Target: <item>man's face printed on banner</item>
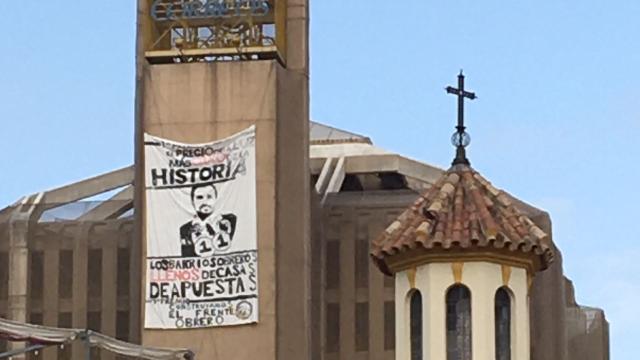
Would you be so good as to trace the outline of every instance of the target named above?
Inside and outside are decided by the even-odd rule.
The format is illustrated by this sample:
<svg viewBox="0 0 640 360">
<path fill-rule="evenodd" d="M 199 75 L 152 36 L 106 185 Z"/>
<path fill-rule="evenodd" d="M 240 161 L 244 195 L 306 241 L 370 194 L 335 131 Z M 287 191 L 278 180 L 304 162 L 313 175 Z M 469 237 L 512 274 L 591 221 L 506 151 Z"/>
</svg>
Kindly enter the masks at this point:
<svg viewBox="0 0 640 360">
<path fill-rule="evenodd" d="M 208 186 L 198 187 L 193 190 L 192 198 L 193 206 L 196 211 L 201 217 L 206 218 L 214 212 L 214 205 L 217 194 L 215 188 L 211 185 Z"/>
</svg>

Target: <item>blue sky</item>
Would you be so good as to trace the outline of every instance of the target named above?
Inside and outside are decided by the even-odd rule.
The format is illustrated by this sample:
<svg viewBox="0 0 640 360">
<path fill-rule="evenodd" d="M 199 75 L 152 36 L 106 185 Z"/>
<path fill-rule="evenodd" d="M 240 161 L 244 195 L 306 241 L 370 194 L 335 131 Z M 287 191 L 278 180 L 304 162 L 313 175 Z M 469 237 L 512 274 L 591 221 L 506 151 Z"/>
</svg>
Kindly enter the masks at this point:
<svg viewBox="0 0 640 360">
<path fill-rule="evenodd" d="M 554 224 L 554 238 L 564 253 L 565 271 L 575 282 L 579 302 L 604 308 L 611 323 L 612 359 L 636 360 L 639 316 L 636 299 L 640 296 L 640 240 L 635 228 L 640 206 L 638 146 L 640 131 L 640 2 L 632 0 L 448 1 L 313 0 L 312 5 L 312 119 L 372 137 L 377 145 L 446 168 L 454 155 L 449 140 L 455 121 L 455 98 L 445 95 L 444 86 L 455 85 L 457 71 L 464 67 L 468 88 L 477 92 L 479 99 L 467 105 L 467 120 L 472 143 L 468 150 L 473 166 L 497 186 L 551 213 Z M 134 44 L 134 0 L 111 0 L 76 6 L 62 6 L 57 1 L 0 2 L 5 32 L 0 59 L 0 152 L 5 158 L 0 177 L 0 206 L 11 203 L 25 194 L 47 189 L 130 164 L 133 158 Z"/>
</svg>

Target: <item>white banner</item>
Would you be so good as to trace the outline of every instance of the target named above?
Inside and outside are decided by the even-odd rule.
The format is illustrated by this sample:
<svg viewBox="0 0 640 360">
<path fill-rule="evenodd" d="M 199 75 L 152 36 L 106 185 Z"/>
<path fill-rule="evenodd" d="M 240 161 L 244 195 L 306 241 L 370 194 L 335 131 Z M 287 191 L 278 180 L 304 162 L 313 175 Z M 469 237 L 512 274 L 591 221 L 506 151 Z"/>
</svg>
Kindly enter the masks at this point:
<svg viewBox="0 0 640 360">
<path fill-rule="evenodd" d="M 254 126 L 226 139 L 206 144 L 183 144 L 145 134 L 146 222 L 147 253 L 145 327 L 152 329 L 177 329 L 210 327 L 253 323 L 258 321 L 258 291 L 256 197 L 255 130 Z"/>
</svg>

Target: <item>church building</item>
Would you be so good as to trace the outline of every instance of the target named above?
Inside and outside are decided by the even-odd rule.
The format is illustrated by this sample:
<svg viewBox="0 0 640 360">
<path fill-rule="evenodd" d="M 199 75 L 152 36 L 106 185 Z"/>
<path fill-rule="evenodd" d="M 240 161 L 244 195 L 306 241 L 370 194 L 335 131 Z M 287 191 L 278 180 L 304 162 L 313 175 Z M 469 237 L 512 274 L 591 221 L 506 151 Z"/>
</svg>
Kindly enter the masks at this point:
<svg viewBox="0 0 640 360">
<path fill-rule="evenodd" d="M 459 117 L 454 137 L 455 157 L 448 170 L 379 147 L 365 135 L 367 128 L 343 130 L 309 120 L 309 0 L 138 0 L 134 158 L 133 165 L 57 188 L 25 196 L 0 211 L 0 358 L 60 359 L 395 360 L 609 360 L 608 323 L 602 310 L 576 304 L 572 282 L 563 273 L 561 250 L 554 245 L 550 214 L 494 186 L 471 166 L 465 147 L 470 143 L 464 123 L 464 101 L 476 96 L 464 88 L 464 74 L 458 75 L 458 87 L 446 90 L 458 97 Z"/>
</svg>

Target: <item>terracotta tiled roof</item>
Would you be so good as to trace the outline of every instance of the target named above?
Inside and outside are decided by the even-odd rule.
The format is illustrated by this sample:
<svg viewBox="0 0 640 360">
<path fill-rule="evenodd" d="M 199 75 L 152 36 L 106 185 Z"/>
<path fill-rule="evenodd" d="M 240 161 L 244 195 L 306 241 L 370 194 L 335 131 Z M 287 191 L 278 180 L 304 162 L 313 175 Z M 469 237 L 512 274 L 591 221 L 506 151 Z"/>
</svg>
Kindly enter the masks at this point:
<svg viewBox="0 0 640 360">
<path fill-rule="evenodd" d="M 373 242 L 371 255 L 384 272 L 389 273 L 388 262 L 399 255 L 404 258 L 411 257 L 412 253 L 443 254 L 452 253 L 469 255 L 475 252 L 498 252 L 509 257 L 520 258 L 531 261 L 537 269 L 545 269 L 553 260 L 553 249 L 549 236 L 520 211 L 516 207 L 507 193 L 497 189 L 471 167 L 464 165 L 456 165 L 449 170 L 410 207 L 404 212 Z"/>
</svg>

